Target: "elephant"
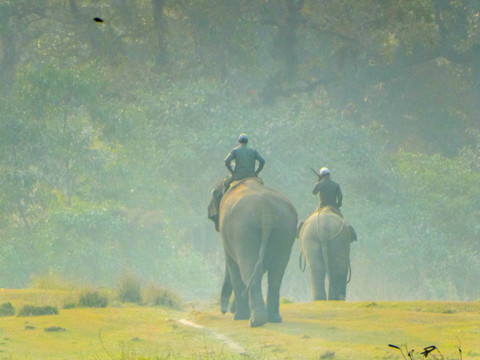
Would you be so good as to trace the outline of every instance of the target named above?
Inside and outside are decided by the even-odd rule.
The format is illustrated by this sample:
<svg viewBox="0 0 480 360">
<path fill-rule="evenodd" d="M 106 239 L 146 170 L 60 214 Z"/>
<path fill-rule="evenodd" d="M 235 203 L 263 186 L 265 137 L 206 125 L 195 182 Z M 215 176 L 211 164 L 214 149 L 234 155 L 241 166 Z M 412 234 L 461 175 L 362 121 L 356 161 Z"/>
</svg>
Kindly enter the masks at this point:
<svg viewBox="0 0 480 360">
<path fill-rule="evenodd" d="M 281 194 L 264 186 L 259 178 L 246 178 L 233 184 L 223 197 L 219 196 L 222 192 L 222 186 L 220 182 L 212 193 L 212 197 L 209 207 L 209 218 L 215 222 L 216 228 L 220 233 L 225 253 L 226 268 L 224 284 L 222 290 L 222 312 L 226 312 L 232 288 L 234 297 L 235 320 L 248 319 L 251 327 L 263 326 L 267 321 L 277 323 L 282 321 L 279 311 L 280 289 L 285 270 L 289 260 L 293 244 L 296 238 L 297 218 L 297 212 L 289 200 Z M 268 287 L 266 307 L 262 292 L 262 277 L 267 272 Z"/>
<path fill-rule="evenodd" d="M 300 241 L 301 252 L 306 261 L 310 271 L 313 294 L 314 300 L 345 300 L 346 294 L 347 275 L 350 269 L 350 243 L 356 240 L 356 234 L 352 226 L 348 225 L 338 211 L 328 206 L 316 211 L 307 219 L 301 227 L 298 234 Z M 325 285 L 325 278 L 328 278 L 329 287 L 327 296 Z"/>
</svg>

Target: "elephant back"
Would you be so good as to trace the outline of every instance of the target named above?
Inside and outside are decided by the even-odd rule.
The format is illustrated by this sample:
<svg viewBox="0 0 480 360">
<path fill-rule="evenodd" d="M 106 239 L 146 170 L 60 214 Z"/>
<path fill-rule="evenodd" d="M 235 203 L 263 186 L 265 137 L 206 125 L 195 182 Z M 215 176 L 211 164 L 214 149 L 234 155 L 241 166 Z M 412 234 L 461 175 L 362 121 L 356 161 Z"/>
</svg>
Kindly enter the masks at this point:
<svg viewBox="0 0 480 360">
<path fill-rule="evenodd" d="M 332 206 L 322 206 L 324 207 L 320 207 L 314 212 L 318 212 L 320 214 L 324 214 L 333 213 L 337 215 L 342 218 L 343 218 L 343 216 L 340 210 Z"/>
<path fill-rule="evenodd" d="M 344 230 L 345 221 L 342 215 L 337 212 L 334 208 L 328 206 L 317 210 L 313 213 L 310 216 L 305 222 L 300 230 L 299 235 L 300 239 L 306 235 L 306 233 L 317 237 L 322 236 L 327 236 L 331 238 L 336 236 Z"/>
<path fill-rule="evenodd" d="M 263 212 L 268 210 L 270 214 L 284 209 L 287 214 L 295 214 L 296 219 L 296 210 L 289 200 L 283 195 L 276 191 L 264 186 L 263 182 L 259 178 L 253 177 L 251 178 L 247 178 L 234 183 L 222 198 L 219 212 L 221 217 L 233 211 L 243 210 L 247 211 L 252 210 L 259 210 L 263 208 Z"/>
<path fill-rule="evenodd" d="M 226 193 L 223 197 L 220 204 L 219 217 L 220 229 L 223 226 L 230 226 L 226 222 L 234 222 L 240 225 L 252 227 L 256 226 L 261 227 L 269 226 L 277 228 L 281 227 L 288 229 L 289 233 L 292 226 L 295 237 L 297 222 L 297 214 L 295 208 L 285 196 L 263 185 L 263 183 L 255 178 L 248 178 L 239 182 Z"/>
</svg>

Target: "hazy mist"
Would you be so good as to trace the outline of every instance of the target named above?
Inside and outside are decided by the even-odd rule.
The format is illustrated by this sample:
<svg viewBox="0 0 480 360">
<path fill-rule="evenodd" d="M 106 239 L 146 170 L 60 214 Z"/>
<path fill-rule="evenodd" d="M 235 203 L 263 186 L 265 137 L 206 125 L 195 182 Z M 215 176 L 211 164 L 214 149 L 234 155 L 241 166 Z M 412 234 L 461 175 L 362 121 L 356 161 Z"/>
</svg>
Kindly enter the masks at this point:
<svg viewBox="0 0 480 360">
<path fill-rule="evenodd" d="M 135 273 L 144 284 L 152 283 L 178 291 L 185 300 L 217 300 L 224 271 L 223 251 L 220 239 L 206 213 L 211 191 L 216 182 L 228 174 L 223 161 L 243 131 L 249 135 L 249 145 L 257 149 L 267 161 L 261 176 L 265 185 L 286 195 L 296 207 L 301 222 L 318 206 L 318 197 L 311 195 L 316 178 L 310 168 L 328 167 L 344 193 L 343 215 L 355 228 L 359 238 L 351 247 L 352 278 L 347 287 L 347 300 L 400 300 L 421 299 L 474 300 L 480 298 L 480 171 L 480 62 L 480 8 L 476 1 L 406 1 L 381 2 L 361 1 L 154 1 L 0 1 L 0 137 L 0 288 L 28 287 L 33 276 L 51 273 L 83 285 L 113 286 L 125 270 Z M 296 301 L 311 300 L 308 274 L 299 269 L 299 246 L 296 240 L 280 296 Z"/>
</svg>

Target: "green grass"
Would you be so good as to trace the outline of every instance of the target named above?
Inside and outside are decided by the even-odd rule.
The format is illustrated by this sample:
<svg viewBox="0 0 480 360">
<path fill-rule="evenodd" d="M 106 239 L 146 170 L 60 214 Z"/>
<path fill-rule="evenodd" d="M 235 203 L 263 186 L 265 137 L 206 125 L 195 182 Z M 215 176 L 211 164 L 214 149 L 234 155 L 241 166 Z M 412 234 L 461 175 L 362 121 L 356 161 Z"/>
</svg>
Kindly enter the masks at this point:
<svg viewBox="0 0 480 360">
<path fill-rule="evenodd" d="M 439 348 L 445 359 L 460 359 L 457 347 L 461 346 L 464 359 L 480 359 L 480 302 L 317 302 L 281 304 L 281 313 L 285 322 L 279 324 L 268 324 L 259 328 L 248 328 L 248 321 L 234 321 L 231 314 L 221 315 L 216 305 L 204 304 L 186 304 L 184 312 L 165 307 L 144 307 L 132 304 L 92 308 L 63 309 L 62 304 L 75 296 L 67 291 L 28 290 L 0 290 L 0 303 L 11 302 L 17 312 L 25 303 L 40 306 L 57 306 L 60 314 L 24 317 L 12 316 L 0 318 L 0 359 L 123 359 L 127 360 L 166 359 L 245 359 L 232 344 L 242 347 L 251 359 L 403 359 L 399 351 L 387 346 L 391 344 L 415 350 L 418 359 L 423 358 L 420 354 L 424 347 L 434 345 Z M 182 318 L 202 327 L 193 327 L 180 323 Z M 49 328 L 63 331 L 44 331 Z"/>
</svg>

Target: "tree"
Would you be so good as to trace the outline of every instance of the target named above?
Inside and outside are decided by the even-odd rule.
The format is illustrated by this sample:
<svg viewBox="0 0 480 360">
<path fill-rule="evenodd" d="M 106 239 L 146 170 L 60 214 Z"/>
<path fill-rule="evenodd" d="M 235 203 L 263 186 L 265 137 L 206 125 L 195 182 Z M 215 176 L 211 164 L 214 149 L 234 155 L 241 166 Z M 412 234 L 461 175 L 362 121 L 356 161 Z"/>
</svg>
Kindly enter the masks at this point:
<svg viewBox="0 0 480 360">
<path fill-rule="evenodd" d="M 154 28 L 156 33 L 157 39 L 157 49 L 156 62 L 157 66 L 162 65 L 166 63 L 168 58 L 167 53 L 166 36 L 165 21 L 163 11 L 165 4 L 165 0 L 152 0 L 154 24 Z"/>
</svg>

